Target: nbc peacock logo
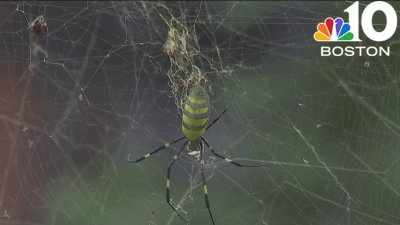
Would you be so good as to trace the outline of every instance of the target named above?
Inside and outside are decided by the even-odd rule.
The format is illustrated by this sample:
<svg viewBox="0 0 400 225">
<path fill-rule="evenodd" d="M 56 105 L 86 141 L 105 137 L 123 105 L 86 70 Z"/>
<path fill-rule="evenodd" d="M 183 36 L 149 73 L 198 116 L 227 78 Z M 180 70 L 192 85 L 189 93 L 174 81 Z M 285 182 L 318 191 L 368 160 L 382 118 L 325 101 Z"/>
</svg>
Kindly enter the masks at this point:
<svg viewBox="0 0 400 225">
<path fill-rule="evenodd" d="M 326 18 L 323 22 L 317 25 L 317 30 L 313 36 L 314 40 L 321 43 L 325 43 L 320 47 L 320 52 L 321 56 L 390 56 L 390 46 L 385 44 L 384 42 L 389 40 L 397 30 L 397 12 L 389 3 L 382 1 L 377 1 L 367 4 L 368 5 L 363 4 L 364 9 L 360 12 L 360 5 L 357 0 L 343 11 L 348 14 L 347 23 L 340 17 L 335 18 L 331 17 Z M 385 18 L 386 16 L 386 22 L 382 28 L 378 30 L 374 28 L 374 19 L 374 15 L 378 12 L 382 13 Z M 360 38 L 360 30 L 364 34 L 363 39 L 368 39 L 374 42 L 374 45 L 366 46 Z M 333 43 L 339 43 L 348 42 L 345 44 L 337 45 L 333 45 Z"/>
<path fill-rule="evenodd" d="M 350 31 L 351 27 L 349 23 L 345 23 L 343 19 L 339 17 L 335 19 L 334 19 L 330 17 L 326 18 L 324 22 L 317 25 L 317 29 L 318 31 L 314 33 L 314 38 L 315 40 L 320 42 L 327 41 L 333 42 L 334 41 L 352 41 L 354 37 L 353 33 L 351 32 Z"/>
</svg>

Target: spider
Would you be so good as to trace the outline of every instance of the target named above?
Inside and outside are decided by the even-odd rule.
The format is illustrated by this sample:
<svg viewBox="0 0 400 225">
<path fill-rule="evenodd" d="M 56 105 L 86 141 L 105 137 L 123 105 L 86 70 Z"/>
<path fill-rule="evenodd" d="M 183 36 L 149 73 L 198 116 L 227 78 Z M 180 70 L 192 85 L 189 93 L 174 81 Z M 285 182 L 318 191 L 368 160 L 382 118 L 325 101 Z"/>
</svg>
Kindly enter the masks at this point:
<svg viewBox="0 0 400 225">
<path fill-rule="evenodd" d="M 46 33 L 47 33 L 48 30 L 46 21 L 43 15 L 39 15 L 35 20 L 33 20 L 27 29 L 29 31 L 35 36 L 40 36 Z"/>
<path fill-rule="evenodd" d="M 173 166 L 180 155 L 186 147 L 190 155 L 194 155 L 193 152 L 196 152 L 200 147 L 200 156 L 201 174 L 206 207 L 207 207 L 213 225 L 215 225 L 213 215 L 210 208 L 207 185 L 204 173 L 204 145 L 206 145 L 213 155 L 233 165 L 240 167 L 261 167 L 267 165 L 246 165 L 235 161 L 216 152 L 203 136 L 206 130 L 207 130 L 218 121 L 227 110 L 226 108 L 219 116 L 209 123 L 209 114 L 210 100 L 206 90 L 202 86 L 196 85 L 190 92 L 185 102 L 182 112 L 182 128 L 183 136 L 171 142 L 165 144 L 135 160 L 127 159 L 131 163 L 135 163 L 140 162 L 147 158 L 148 158 L 161 150 L 165 149 L 178 142 L 185 139 L 184 143 L 178 152 L 171 161 L 167 170 L 166 193 L 166 201 L 174 211 L 183 221 L 188 222 L 177 210 L 171 203 L 170 194 L 170 188 L 171 184 L 170 179 L 170 173 Z"/>
</svg>

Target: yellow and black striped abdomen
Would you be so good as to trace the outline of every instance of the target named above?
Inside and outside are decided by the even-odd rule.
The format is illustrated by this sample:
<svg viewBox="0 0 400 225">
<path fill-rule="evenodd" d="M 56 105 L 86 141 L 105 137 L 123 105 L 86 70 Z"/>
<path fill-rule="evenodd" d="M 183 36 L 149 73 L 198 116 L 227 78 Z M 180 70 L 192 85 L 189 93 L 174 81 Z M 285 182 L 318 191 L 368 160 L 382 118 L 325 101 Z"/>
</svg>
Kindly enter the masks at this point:
<svg viewBox="0 0 400 225">
<path fill-rule="evenodd" d="M 184 135 L 188 140 L 193 141 L 197 140 L 203 136 L 205 129 L 207 125 L 209 114 L 209 97 L 205 89 L 200 86 L 197 86 L 192 89 L 187 98 L 184 107 L 182 111 L 182 130 Z"/>
</svg>

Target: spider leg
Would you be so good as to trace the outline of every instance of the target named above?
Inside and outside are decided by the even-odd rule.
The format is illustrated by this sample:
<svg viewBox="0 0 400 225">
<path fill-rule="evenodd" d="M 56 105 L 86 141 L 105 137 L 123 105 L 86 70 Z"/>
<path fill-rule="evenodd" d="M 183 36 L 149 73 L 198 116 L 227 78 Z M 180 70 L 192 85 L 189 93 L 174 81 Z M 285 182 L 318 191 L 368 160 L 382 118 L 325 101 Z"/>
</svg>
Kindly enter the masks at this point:
<svg viewBox="0 0 400 225">
<path fill-rule="evenodd" d="M 149 153 L 148 153 L 141 157 L 135 160 L 131 160 L 130 157 L 131 156 L 129 153 L 128 158 L 128 162 L 133 163 L 139 162 L 147 158 L 161 150 L 166 148 L 184 139 L 186 137 L 181 137 L 171 142 L 165 144 L 161 146 Z"/>
<path fill-rule="evenodd" d="M 178 153 L 174 156 L 167 170 L 167 174 L 166 189 L 166 200 L 167 202 L 178 216 L 184 221 L 187 222 L 187 221 L 183 216 L 178 213 L 175 207 L 171 204 L 170 200 L 170 172 L 172 168 L 179 156 L 185 148 L 185 147 L 187 144 L 187 142 L 185 142 Z"/>
<path fill-rule="evenodd" d="M 215 151 L 211 146 L 206 140 L 203 136 L 202 139 L 202 140 L 210 150 L 215 156 L 224 160 L 236 166 L 241 167 L 263 167 L 268 165 L 269 164 L 253 165 L 248 165 L 240 163 L 237 162 L 225 156 L 219 154 L 215 152 Z"/>
<path fill-rule="evenodd" d="M 205 199 L 206 206 L 209 212 L 209 214 L 211 218 L 213 225 L 215 225 L 214 219 L 210 208 L 208 196 L 208 190 L 204 173 L 204 145 L 202 141 L 201 144 L 201 153 L 200 151 L 201 159 L 201 174 L 203 183 L 203 187 Z"/>
<path fill-rule="evenodd" d="M 226 108 L 221 114 L 210 123 L 207 125 L 206 130 L 208 129 L 218 121 L 227 110 Z"/>
</svg>

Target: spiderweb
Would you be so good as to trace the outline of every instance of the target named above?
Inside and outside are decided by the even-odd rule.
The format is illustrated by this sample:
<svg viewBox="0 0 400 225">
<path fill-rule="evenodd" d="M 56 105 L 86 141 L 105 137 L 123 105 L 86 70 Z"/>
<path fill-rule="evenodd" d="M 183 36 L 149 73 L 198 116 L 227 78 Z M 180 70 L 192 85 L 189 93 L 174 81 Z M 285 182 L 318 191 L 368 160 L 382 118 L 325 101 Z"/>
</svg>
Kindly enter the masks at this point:
<svg viewBox="0 0 400 225">
<path fill-rule="evenodd" d="M 206 172 L 211 208 L 217 224 L 400 224 L 399 125 L 398 31 L 390 40 L 391 57 L 319 57 L 319 45 L 312 38 L 316 25 L 328 16 L 345 16 L 343 10 L 349 6 L 348 2 L 101 2 L 0 2 L 0 147 L 0 224 L 153 224 L 186 224 L 177 217 L 165 201 L 166 168 L 181 144 L 175 145 L 137 164 L 129 164 L 126 156 L 138 157 L 181 135 L 179 113 L 182 101 L 192 87 L 199 84 L 206 88 L 211 97 L 211 119 L 228 107 L 227 113 L 204 135 L 217 152 L 248 164 L 268 163 L 265 168 L 238 168 L 214 157 L 206 150 Z M 191 155 L 183 154 L 171 171 L 171 202 L 188 220 L 188 224 L 211 224 L 204 200 L 198 160 Z M 49 33 L 40 37 L 31 36 L 26 28 L 38 15 L 45 15 Z M 390 2 L 396 10 L 400 3 Z M 376 22 L 378 28 L 384 23 Z"/>
</svg>

